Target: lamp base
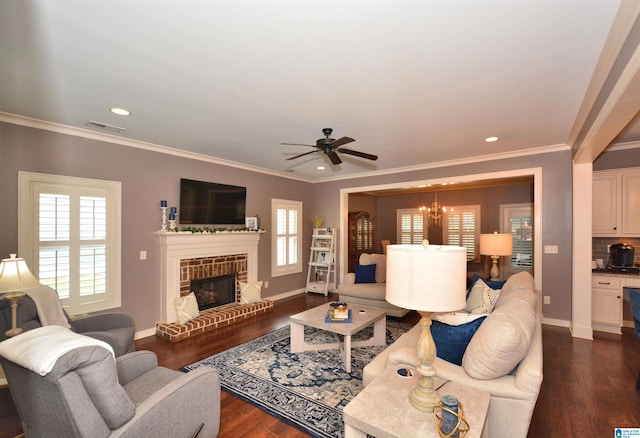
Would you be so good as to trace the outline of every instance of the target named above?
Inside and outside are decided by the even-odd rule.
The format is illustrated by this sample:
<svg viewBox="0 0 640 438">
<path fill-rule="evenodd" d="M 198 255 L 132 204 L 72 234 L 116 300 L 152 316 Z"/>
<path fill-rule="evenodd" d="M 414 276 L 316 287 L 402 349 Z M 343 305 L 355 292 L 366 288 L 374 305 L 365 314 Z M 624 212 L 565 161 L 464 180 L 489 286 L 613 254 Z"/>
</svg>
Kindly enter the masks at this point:
<svg viewBox="0 0 640 438">
<path fill-rule="evenodd" d="M 5 335 L 8 337 L 12 337 L 17 335 L 23 332 L 23 329 L 18 327 L 19 328 L 13 328 L 6 331 L 5 330 Z"/>
<path fill-rule="evenodd" d="M 501 256 L 497 256 L 493 255 L 495 256 L 490 256 L 492 260 L 492 267 L 490 271 L 490 275 L 491 275 L 490 281 L 499 281 L 500 279 L 500 275 L 498 265 L 498 261 L 500 257 Z"/>
<path fill-rule="evenodd" d="M 433 381 L 432 377 L 436 374 L 436 370 L 432 365 L 436 355 L 436 347 L 430 331 L 431 321 L 430 315 L 421 312 L 422 317 L 420 321 L 422 328 L 417 347 L 417 353 L 421 363 L 417 370 L 421 377 L 419 381 L 419 386 L 410 391 L 409 398 L 411 405 L 415 408 L 423 412 L 433 412 L 434 408 L 440 401 L 440 397 L 433 388 Z"/>
</svg>

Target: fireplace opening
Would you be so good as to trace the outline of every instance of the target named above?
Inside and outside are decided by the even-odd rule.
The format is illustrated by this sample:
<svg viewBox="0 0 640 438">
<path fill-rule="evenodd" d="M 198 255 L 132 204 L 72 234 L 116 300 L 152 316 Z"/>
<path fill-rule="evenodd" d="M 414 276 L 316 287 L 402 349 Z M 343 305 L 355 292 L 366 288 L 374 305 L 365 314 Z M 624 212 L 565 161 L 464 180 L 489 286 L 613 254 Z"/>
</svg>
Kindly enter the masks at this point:
<svg viewBox="0 0 640 438">
<path fill-rule="evenodd" d="M 190 290 L 194 292 L 200 310 L 206 309 L 219 306 L 230 303 L 236 302 L 236 274 L 228 274 L 219 276 L 197 279 L 192 279 L 190 283 Z"/>
</svg>

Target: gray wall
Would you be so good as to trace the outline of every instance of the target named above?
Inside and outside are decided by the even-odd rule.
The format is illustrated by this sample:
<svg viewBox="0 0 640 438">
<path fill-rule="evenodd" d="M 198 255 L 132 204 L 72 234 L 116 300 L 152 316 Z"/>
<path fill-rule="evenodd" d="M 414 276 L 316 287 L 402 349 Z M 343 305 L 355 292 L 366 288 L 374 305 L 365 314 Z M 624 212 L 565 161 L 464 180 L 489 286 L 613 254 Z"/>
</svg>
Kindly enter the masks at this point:
<svg viewBox="0 0 640 438">
<path fill-rule="evenodd" d="M 297 275 L 270 278 L 270 198 L 298 199 L 303 202 L 303 224 L 304 230 L 303 255 L 305 264 L 309 255 L 304 249 L 310 246 L 311 222 L 307 219 L 316 214 L 325 217 L 325 226 L 341 227 L 340 188 L 367 186 L 536 167 L 542 167 L 542 244 L 559 245 L 560 255 L 543 255 L 543 290 L 553 304 L 543 306 L 544 317 L 567 320 L 571 318 L 571 154 L 567 151 L 417 171 L 312 184 L 292 180 L 199 161 L 4 123 L 0 123 L 0 206 L 0 227 L 0 256 L 7 257 L 9 253 L 17 251 L 17 174 L 19 170 L 121 181 L 123 189 L 123 310 L 135 318 L 138 331 L 151 328 L 160 315 L 159 290 L 159 247 L 154 233 L 160 228 L 159 199 L 167 199 L 172 206 L 178 202 L 178 179 L 182 177 L 247 186 L 247 214 L 259 216 L 267 233 L 261 236 L 259 251 L 259 279 L 270 281 L 270 288 L 263 290 L 264 296 L 270 296 L 304 287 L 306 270 Z M 139 250 L 148 251 L 147 261 L 139 261 Z"/>
<path fill-rule="evenodd" d="M 443 167 L 418 171 L 320 183 L 314 185 L 314 202 L 325 207 L 323 213 L 329 222 L 340 223 L 340 188 L 348 188 L 367 187 L 376 185 L 416 181 L 538 167 L 542 168 L 542 192 L 541 221 L 542 245 L 558 245 L 559 254 L 542 254 L 542 284 L 543 294 L 551 297 L 551 305 L 542 305 L 545 318 L 571 320 L 572 268 L 572 163 L 571 154 L 569 150 L 544 154 L 518 157 L 488 162 Z"/>
<path fill-rule="evenodd" d="M 271 252 L 271 197 L 303 201 L 305 236 L 304 249 L 310 246 L 311 224 L 307 217 L 312 215 L 306 207 L 312 204 L 311 184 L 299 182 L 292 184 L 292 180 L 180 157 L 4 123 L 0 123 L 0 182 L 2 189 L 0 193 L 0 257 L 5 258 L 18 250 L 17 195 L 17 171 L 25 171 L 119 181 L 122 183 L 122 305 L 121 310 L 133 316 L 138 331 L 152 328 L 160 316 L 160 249 L 155 233 L 161 228 L 161 213 L 158 200 L 167 199 L 170 206 L 177 206 L 179 198 L 179 181 L 181 177 L 243 186 L 247 186 L 247 215 L 260 217 L 261 225 L 267 232 L 261 236 L 259 246 L 259 280 L 269 280 L 271 287 L 262 290 L 265 297 L 304 287 L 307 269 L 299 274 L 270 278 Z M 148 258 L 144 261 L 138 260 L 141 249 L 147 251 Z M 305 250 L 303 256 L 308 257 Z"/>
</svg>

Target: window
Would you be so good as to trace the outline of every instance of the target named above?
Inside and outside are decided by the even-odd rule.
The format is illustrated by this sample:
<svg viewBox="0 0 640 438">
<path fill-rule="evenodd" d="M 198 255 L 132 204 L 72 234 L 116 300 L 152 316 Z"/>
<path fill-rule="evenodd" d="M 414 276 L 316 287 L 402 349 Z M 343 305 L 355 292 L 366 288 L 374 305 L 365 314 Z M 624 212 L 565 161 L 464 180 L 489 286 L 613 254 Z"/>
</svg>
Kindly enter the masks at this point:
<svg viewBox="0 0 640 438">
<path fill-rule="evenodd" d="M 110 309 L 121 306 L 120 281 L 121 239 L 120 222 L 121 184 L 117 182 L 19 172 L 19 247 L 30 268 L 43 284 L 50 286 L 57 291 L 63 305 L 70 314 Z"/>
<path fill-rule="evenodd" d="M 417 209 L 397 209 L 397 241 L 401 244 L 416 244 L 421 243 L 424 238 L 425 240 L 424 225 L 424 213 Z"/>
<path fill-rule="evenodd" d="M 443 228 L 443 238 L 444 244 L 449 245 L 464 246 L 467 250 L 467 260 L 470 261 L 479 259 L 480 212 L 480 205 L 472 205 L 470 206 L 452 206 L 452 211 L 448 212 L 445 217 L 445 225 Z"/>
<path fill-rule="evenodd" d="M 501 206 L 501 221 L 502 225 L 501 232 L 506 233 L 511 233 L 513 237 L 513 243 L 512 254 L 509 261 L 509 257 L 502 257 L 503 264 L 500 269 L 506 276 L 525 270 L 532 272 L 533 266 L 533 237 L 532 204 L 505 204 Z"/>
<path fill-rule="evenodd" d="M 301 272 L 302 268 L 300 257 L 301 251 L 302 239 L 300 234 L 302 229 L 301 221 L 302 213 L 302 203 L 299 201 L 291 201 L 276 199 L 272 199 L 272 276 L 278 276 Z"/>
</svg>

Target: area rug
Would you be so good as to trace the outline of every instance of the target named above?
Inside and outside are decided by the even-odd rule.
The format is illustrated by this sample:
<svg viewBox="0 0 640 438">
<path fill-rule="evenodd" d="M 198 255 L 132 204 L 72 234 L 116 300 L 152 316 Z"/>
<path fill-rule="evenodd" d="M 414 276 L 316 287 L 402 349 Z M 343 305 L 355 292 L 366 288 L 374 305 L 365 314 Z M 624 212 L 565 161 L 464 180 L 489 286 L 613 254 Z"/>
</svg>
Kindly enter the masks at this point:
<svg viewBox="0 0 640 438">
<path fill-rule="evenodd" d="M 290 327 L 286 326 L 261 337 L 184 367 L 183 371 L 190 371 L 204 365 L 218 369 L 223 390 L 252 404 L 314 437 L 343 437 L 342 408 L 362 390 L 362 369 L 386 347 L 379 346 L 352 348 L 351 373 L 345 372 L 339 350 L 335 349 L 297 353 L 290 353 Z M 387 319 L 387 345 L 391 344 L 403 333 L 409 330 L 413 325 Z M 307 327 L 305 331 L 305 341 L 309 343 L 325 343 L 334 342 L 333 334 L 316 329 Z M 351 340 L 366 339 L 373 335 L 373 327 L 367 327 Z"/>
</svg>

